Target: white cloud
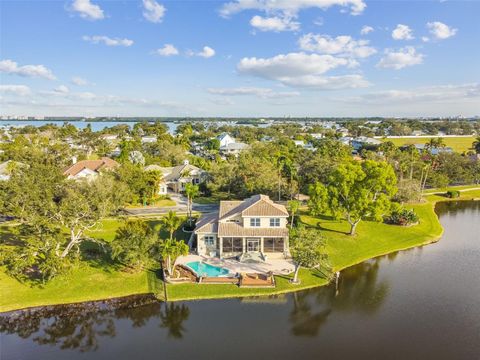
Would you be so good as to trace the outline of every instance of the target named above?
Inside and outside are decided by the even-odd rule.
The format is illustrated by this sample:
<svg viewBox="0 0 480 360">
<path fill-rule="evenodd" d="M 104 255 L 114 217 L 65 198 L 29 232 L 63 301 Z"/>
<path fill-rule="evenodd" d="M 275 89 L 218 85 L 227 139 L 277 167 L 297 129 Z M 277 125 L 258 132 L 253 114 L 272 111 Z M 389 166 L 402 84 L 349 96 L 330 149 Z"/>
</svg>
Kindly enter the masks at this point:
<svg viewBox="0 0 480 360">
<path fill-rule="evenodd" d="M 421 39 L 423 42 L 429 42 L 430 40 L 431 39 L 425 36 L 422 36 Z"/>
<path fill-rule="evenodd" d="M 348 103 L 375 104 L 389 104 L 402 103 L 409 104 L 413 102 L 438 102 L 442 103 L 451 101 L 454 102 L 461 100 L 475 99 L 480 97 L 480 83 L 467 83 L 469 84 L 451 85 L 446 85 L 423 87 L 407 90 L 399 90 L 395 89 L 370 93 L 361 96 L 355 97 L 340 98 L 336 100 Z"/>
<path fill-rule="evenodd" d="M 370 26 L 364 25 L 366 26 L 363 26 L 360 32 L 361 35 L 366 35 L 374 31 L 374 28 Z"/>
<path fill-rule="evenodd" d="M 348 7 L 352 15 L 360 15 L 366 7 L 364 0 L 274 0 L 237 0 L 224 4 L 220 10 L 220 16 L 227 17 L 245 10 L 259 10 L 269 14 L 274 13 L 282 13 L 291 16 L 296 16 L 300 10 L 311 8 L 319 8 L 324 10 L 330 7 L 335 6 Z"/>
<path fill-rule="evenodd" d="M 392 68 L 398 70 L 410 66 L 417 65 L 423 63 L 424 55 L 416 52 L 415 48 L 408 46 L 397 51 L 389 49 L 385 50 L 385 55 L 376 66 L 386 68 Z"/>
<path fill-rule="evenodd" d="M 326 54 L 336 54 L 340 56 L 346 56 L 364 58 L 372 55 L 376 53 L 376 50 L 372 47 L 368 46 L 369 42 L 368 40 L 355 40 L 351 37 L 346 35 L 333 38 L 327 35 L 318 35 L 310 33 L 303 36 L 299 39 L 299 45 L 302 50 Z"/>
<path fill-rule="evenodd" d="M 431 22 L 427 23 L 427 27 L 428 27 L 431 34 L 437 39 L 441 40 L 446 39 L 452 37 L 457 33 L 458 29 L 452 28 L 445 24 L 441 22 L 435 21 L 436 22 Z"/>
<path fill-rule="evenodd" d="M 121 46 L 128 47 L 132 45 L 133 45 L 134 41 L 129 39 L 123 38 L 125 39 L 117 38 L 111 38 L 107 36 L 95 35 L 93 36 L 84 36 L 81 38 L 85 41 L 90 42 L 94 44 L 97 44 L 102 43 L 108 46 Z"/>
<path fill-rule="evenodd" d="M 396 28 L 392 31 L 392 38 L 396 40 L 410 40 L 414 39 L 413 32 L 411 28 L 409 26 L 401 24 L 398 24 Z"/>
<path fill-rule="evenodd" d="M 74 85 L 81 86 L 85 86 L 89 84 L 89 82 L 85 79 L 81 77 L 75 76 L 73 77 L 72 77 L 71 81 Z"/>
<path fill-rule="evenodd" d="M 143 0 L 143 4 L 144 8 L 143 14 L 144 18 L 151 22 L 156 23 L 158 23 L 162 22 L 164 16 L 166 11 L 166 8 L 161 4 L 153 0 Z"/>
<path fill-rule="evenodd" d="M 165 44 L 163 47 L 156 50 L 155 51 L 156 54 L 162 56 L 166 57 L 171 56 L 178 55 L 179 53 L 178 49 L 174 46 L 171 44 Z"/>
<path fill-rule="evenodd" d="M 206 90 L 211 94 L 226 96 L 247 96 L 251 95 L 260 97 L 261 98 L 284 98 L 295 97 L 300 95 L 300 93 L 295 91 L 291 92 L 276 92 L 270 88 L 248 87 L 239 87 L 235 88 L 210 88 Z"/>
<path fill-rule="evenodd" d="M 352 62 L 348 59 L 326 55 L 298 53 L 290 53 L 285 55 L 281 54 L 271 58 L 243 58 L 236 67 L 240 73 L 254 76 L 266 79 L 278 81 L 284 85 L 296 87 L 307 87 L 321 89 L 331 89 L 363 87 L 368 86 L 368 82 L 360 75 L 351 75 L 331 77 L 327 77 L 321 76 L 326 72 L 341 66 L 350 66 Z"/>
<path fill-rule="evenodd" d="M 18 96 L 23 96 L 30 95 L 31 91 L 29 87 L 24 85 L 0 85 L 0 93 L 10 94 Z"/>
<path fill-rule="evenodd" d="M 0 72 L 9 74 L 13 74 L 25 77 L 40 77 L 45 78 L 51 80 L 55 80 L 56 78 L 50 69 L 47 68 L 43 65 L 26 65 L 20 66 L 15 62 L 11 60 L 8 59 L 0 61 Z"/>
<path fill-rule="evenodd" d="M 56 93 L 63 94 L 68 94 L 70 91 L 68 87 L 64 85 L 61 85 L 54 89 L 55 94 Z"/>
<path fill-rule="evenodd" d="M 264 17 L 255 14 L 250 21 L 250 25 L 255 28 L 261 31 L 271 31 L 275 32 L 290 31 L 297 31 L 300 27 L 300 23 L 294 21 L 292 17 L 282 16 Z"/>
<path fill-rule="evenodd" d="M 104 13 L 102 9 L 97 4 L 92 4 L 90 0 L 74 0 L 71 5 L 71 10 L 78 13 L 80 17 L 91 20 L 97 20 L 104 19 Z"/>
<path fill-rule="evenodd" d="M 194 54 L 200 57 L 207 58 L 213 57 L 215 54 L 215 50 L 212 48 L 208 46 L 204 46 L 201 52 Z"/>
</svg>

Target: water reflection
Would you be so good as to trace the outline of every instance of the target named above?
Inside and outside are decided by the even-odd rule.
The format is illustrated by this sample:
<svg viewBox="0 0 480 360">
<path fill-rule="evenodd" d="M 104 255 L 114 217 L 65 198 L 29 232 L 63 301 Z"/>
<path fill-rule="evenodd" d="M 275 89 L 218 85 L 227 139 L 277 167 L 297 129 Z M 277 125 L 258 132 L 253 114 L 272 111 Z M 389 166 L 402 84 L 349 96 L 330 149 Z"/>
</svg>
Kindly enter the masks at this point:
<svg viewBox="0 0 480 360">
<path fill-rule="evenodd" d="M 383 260 L 378 258 L 347 269 L 343 271 L 339 279 L 338 286 L 334 284 L 329 286 L 292 294 L 293 300 L 293 308 L 290 315 L 290 321 L 292 324 L 291 333 L 296 336 L 314 336 L 318 335 L 320 328 L 327 323 L 329 317 L 336 312 L 358 312 L 371 314 L 379 310 L 387 297 L 389 287 L 386 280 L 379 282 L 378 277 L 379 264 Z"/>
<path fill-rule="evenodd" d="M 184 321 L 186 321 L 190 314 L 190 310 L 186 304 L 169 303 L 164 305 L 164 311 L 160 312 L 161 325 L 159 325 L 163 328 L 167 328 L 169 337 L 178 339 L 182 338 L 186 330 L 183 325 Z"/>
<path fill-rule="evenodd" d="M 132 327 L 139 328 L 145 326 L 150 319 L 155 318 L 159 320 L 159 326 L 168 330 L 168 336 L 174 338 L 182 338 L 185 329 L 182 323 L 188 319 L 190 312 L 185 304 L 178 305 L 174 303 L 164 305 L 149 297 L 134 297 L 108 302 L 94 302 L 50 307 L 14 312 L 0 316 L 0 332 L 6 334 L 15 334 L 24 339 L 29 339 L 40 345 L 54 345 L 62 349 L 76 349 L 81 352 L 94 351 L 99 348 L 99 340 L 103 337 L 116 337 L 116 322 L 122 319 L 130 320 Z"/>
</svg>

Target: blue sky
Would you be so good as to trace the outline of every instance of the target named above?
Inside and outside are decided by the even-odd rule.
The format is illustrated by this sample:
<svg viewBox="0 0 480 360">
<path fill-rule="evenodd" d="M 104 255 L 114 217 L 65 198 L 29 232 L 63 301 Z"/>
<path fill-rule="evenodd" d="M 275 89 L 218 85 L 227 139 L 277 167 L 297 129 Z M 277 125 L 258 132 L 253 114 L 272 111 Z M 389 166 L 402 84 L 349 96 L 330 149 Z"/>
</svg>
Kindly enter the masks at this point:
<svg viewBox="0 0 480 360">
<path fill-rule="evenodd" d="M 478 24 L 480 1 L 267 0 L 185 1 L 132 0 L 124 1 L 73 0 L 65 1 L 1 1 L 0 50 L 0 115 L 161 116 L 470 116 L 480 114 L 480 28 Z"/>
</svg>

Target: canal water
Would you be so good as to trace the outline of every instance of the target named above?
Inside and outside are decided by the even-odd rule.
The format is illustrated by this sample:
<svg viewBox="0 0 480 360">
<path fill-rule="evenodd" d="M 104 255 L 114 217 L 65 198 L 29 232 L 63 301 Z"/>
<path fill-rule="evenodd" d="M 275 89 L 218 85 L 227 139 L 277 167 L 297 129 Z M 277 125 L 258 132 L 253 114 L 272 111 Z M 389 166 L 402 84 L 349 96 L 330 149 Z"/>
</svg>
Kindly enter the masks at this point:
<svg viewBox="0 0 480 360">
<path fill-rule="evenodd" d="M 144 299 L 133 298 L 121 304 L 93 304 L 48 308 L 41 311 L 0 316 L 1 349 L 0 356 L 1 360 L 20 359 L 70 359 L 304 359 L 480 359 L 480 202 L 451 202 L 436 205 L 445 233 L 440 242 L 427 246 L 397 253 L 363 263 L 342 272 L 338 288 L 331 286 L 276 297 L 202 301 L 161 304 Z M 139 306 L 142 301 L 148 304 Z"/>
</svg>

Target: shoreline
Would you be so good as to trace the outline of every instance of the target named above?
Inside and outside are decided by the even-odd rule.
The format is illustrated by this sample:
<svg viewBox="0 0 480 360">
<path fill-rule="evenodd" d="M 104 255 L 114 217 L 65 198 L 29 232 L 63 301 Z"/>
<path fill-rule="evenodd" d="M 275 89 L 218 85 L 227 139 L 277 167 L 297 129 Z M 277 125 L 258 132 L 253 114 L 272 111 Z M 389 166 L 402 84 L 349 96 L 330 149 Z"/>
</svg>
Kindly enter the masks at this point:
<svg viewBox="0 0 480 360">
<path fill-rule="evenodd" d="M 306 290 L 331 284 L 327 280 L 322 278 L 318 283 L 301 285 L 289 288 L 273 289 L 248 289 L 249 291 L 245 293 L 232 293 L 208 295 L 179 296 L 167 297 L 167 302 L 194 301 L 220 299 L 226 299 L 265 296 L 273 296 Z M 440 202 L 463 201 L 478 201 L 477 197 L 470 198 L 466 197 L 461 197 L 454 199 L 445 198 L 444 200 L 430 200 L 426 199 L 426 203 L 414 205 L 423 205 L 430 204 L 432 210 L 441 229 L 440 233 L 426 238 L 412 245 L 393 247 L 385 251 L 381 251 L 373 256 L 369 256 L 343 266 L 333 267 L 333 271 L 341 271 L 364 262 L 396 252 L 408 250 L 414 248 L 421 247 L 438 242 L 442 237 L 444 230 L 440 223 L 434 207 Z M 135 296 L 146 297 L 155 296 L 159 302 L 165 302 L 165 300 L 156 297 L 154 293 L 137 293 L 133 293 L 119 296 L 105 297 L 82 301 L 77 301 L 61 303 L 55 303 L 40 305 L 20 307 L 8 309 L 0 312 L 0 316 L 14 312 L 30 311 L 55 306 L 63 306 L 83 304 L 122 301 Z M 216 286 L 209 284 L 188 284 L 194 286 Z M 286 280 L 287 276 L 276 276 L 276 280 Z M 304 274 L 312 272 L 306 269 L 302 269 Z M 171 286 L 182 286 L 176 284 Z M 425 197 L 430 196 L 426 193 Z M 167 294 L 169 289 L 167 285 Z"/>
</svg>

